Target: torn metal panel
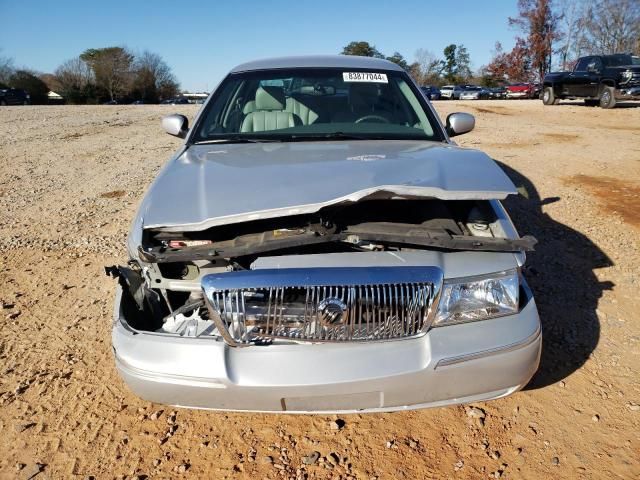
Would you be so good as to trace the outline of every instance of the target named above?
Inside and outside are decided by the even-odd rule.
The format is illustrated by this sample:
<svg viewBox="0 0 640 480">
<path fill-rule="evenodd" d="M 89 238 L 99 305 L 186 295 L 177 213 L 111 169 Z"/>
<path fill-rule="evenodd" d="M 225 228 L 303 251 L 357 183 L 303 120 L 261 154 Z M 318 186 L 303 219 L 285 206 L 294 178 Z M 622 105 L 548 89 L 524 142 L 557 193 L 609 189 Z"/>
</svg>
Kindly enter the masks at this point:
<svg viewBox="0 0 640 480">
<path fill-rule="evenodd" d="M 515 186 L 493 160 L 482 152 L 434 142 L 414 141 L 362 141 L 193 145 L 165 168 L 147 194 L 140 210 L 146 228 L 160 229 L 164 231 L 200 231 L 218 225 L 317 212 L 327 206 L 370 199 L 414 199 L 433 198 L 445 200 L 481 200 L 502 199 L 517 192 Z"/>
<path fill-rule="evenodd" d="M 122 290 L 124 297 L 131 300 L 131 304 L 135 305 L 137 310 L 142 313 L 142 317 L 150 320 L 162 318 L 164 312 L 159 294 L 148 287 L 140 272 L 131 268 L 120 266 L 110 266 L 105 268 L 106 275 L 117 279 Z"/>
</svg>

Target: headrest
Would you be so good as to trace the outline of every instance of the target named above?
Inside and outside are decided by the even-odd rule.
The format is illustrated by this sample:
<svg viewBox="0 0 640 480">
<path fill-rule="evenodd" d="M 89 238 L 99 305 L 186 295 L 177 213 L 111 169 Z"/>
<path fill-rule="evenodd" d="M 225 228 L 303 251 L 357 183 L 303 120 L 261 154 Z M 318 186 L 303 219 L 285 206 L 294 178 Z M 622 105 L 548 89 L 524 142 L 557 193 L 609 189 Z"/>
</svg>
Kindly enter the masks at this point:
<svg viewBox="0 0 640 480">
<path fill-rule="evenodd" d="M 284 110 L 285 106 L 285 96 L 283 87 L 271 86 L 264 86 L 257 89 L 255 97 L 255 104 L 256 110 Z"/>
<path fill-rule="evenodd" d="M 256 110 L 255 104 L 255 100 L 251 100 L 247 102 L 243 108 L 243 114 L 247 115 L 248 114 Z"/>
</svg>

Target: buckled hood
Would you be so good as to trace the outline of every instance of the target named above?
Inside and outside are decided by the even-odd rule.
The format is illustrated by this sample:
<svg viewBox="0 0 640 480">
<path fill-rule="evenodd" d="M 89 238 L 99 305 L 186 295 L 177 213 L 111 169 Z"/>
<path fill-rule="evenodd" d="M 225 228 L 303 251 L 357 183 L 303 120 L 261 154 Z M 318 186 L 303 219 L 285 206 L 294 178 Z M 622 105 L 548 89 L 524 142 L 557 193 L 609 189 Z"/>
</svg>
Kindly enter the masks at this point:
<svg viewBox="0 0 640 480">
<path fill-rule="evenodd" d="M 482 152 L 434 142 L 385 140 L 381 141 L 357 141 L 352 141 L 193 145 L 167 164 L 150 189 L 140 208 L 143 227 L 173 231 L 200 231 L 217 225 L 316 212 L 325 206 L 376 198 L 402 199 L 433 198 L 445 200 L 479 200 L 502 199 L 517 192 L 515 186 L 493 160 Z"/>
</svg>

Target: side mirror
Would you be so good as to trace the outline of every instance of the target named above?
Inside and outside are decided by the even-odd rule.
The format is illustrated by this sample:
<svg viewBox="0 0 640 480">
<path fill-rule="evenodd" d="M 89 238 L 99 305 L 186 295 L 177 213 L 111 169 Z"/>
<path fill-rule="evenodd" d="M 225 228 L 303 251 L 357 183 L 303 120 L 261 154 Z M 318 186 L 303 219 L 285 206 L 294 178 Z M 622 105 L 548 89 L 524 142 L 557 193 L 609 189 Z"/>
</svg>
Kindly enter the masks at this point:
<svg viewBox="0 0 640 480">
<path fill-rule="evenodd" d="M 172 114 L 162 118 L 162 126 L 166 133 L 181 138 L 185 138 L 188 131 L 188 119 L 184 115 L 178 114 Z"/>
<path fill-rule="evenodd" d="M 475 124 L 475 119 L 473 115 L 467 113 L 459 112 L 449 114 L 446 120 L 446 130 L 449 136 L 452 137 L 470 132 L 474 128 Z"/>
</svg>

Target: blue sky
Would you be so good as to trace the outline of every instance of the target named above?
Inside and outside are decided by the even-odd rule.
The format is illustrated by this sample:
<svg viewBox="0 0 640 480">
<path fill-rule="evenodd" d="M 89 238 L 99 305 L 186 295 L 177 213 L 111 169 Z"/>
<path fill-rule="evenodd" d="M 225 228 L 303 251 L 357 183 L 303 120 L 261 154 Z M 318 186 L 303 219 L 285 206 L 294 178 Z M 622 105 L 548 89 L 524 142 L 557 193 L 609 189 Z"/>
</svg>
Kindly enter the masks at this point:
<svg viewBox="0 0 640 480">
<path fill-rule="evenodd" d="M 0 0 L 3 21 L 0 30 L 0 55 L 12 57 L 16 66 L 24 66 L 44 72 L 52 72 L 60 63 L 79 54 L 87 48 L 126 45 L 134 51 L 150 50 L 160 54 L 171 67 L 185 90 L 211 90 L 231 67 L 248 60 L 270 56 L 338 53 L 352 40 L 367 40 L 388 56 L 397 50 L 411 61 L 416 50 L 422 46 L 440 56 L 444 47 L 450 43 L 463 44 L 469 49 L 474 69 L 489 62 L 496 40 L 501 41 L 506 50 L 513 45 L 514 30 L 508 27 L 507 17 L 516 15 L 516 0 L 485 0 L 429 1 L 397 0 L 393 2 L 374 0 L 257 1 L 247 0 L 230 2 L 220 0 L 216 2 L 111 0 L 99 3 L 100 8 L 86 0 L 60 0 L 56 2 L 37 0 Z"/>
</svg>

